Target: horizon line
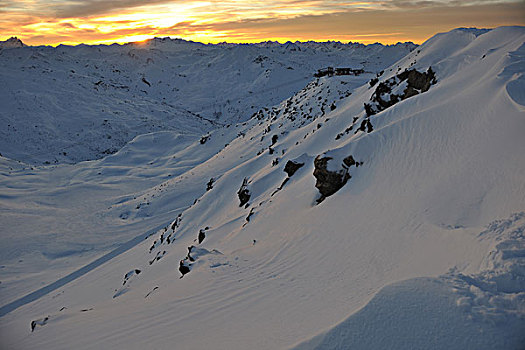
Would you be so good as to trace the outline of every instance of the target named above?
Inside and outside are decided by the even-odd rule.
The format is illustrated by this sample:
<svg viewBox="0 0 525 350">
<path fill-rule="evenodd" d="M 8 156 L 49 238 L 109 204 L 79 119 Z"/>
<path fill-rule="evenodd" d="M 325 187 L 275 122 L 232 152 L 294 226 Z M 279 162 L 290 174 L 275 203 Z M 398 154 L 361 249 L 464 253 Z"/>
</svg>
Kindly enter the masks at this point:
<svg viewBox="0 0 525 350">
<path fill-rule="evenodd" d="M 14 38 L 22 42 L 24 46 L 31 47 L 48 47 L 69 46 L 73 47 L 82 45 L 91 46 L 104 46 L 136 44 L 145 43 L 152 40 L 159 39 L 179 40 L 191 43 L 195 43 L 205 45 L 218 45 L 222 44 L 241 45 L 250 45 L 268 43 L 275 43 L 282 45 L 289 43 L 339 43 L 344 45 L 351 44 L 370 45 L 379 44 L 385 46 L 394 46 L 398 44 L 409 44 L 420 45 L 434 36 L 439 34 L 461 29 L 468 29 L 491 30 L 501 27 L 525 27 L 521 25 L 510 25 L 506 26 L 484 27 L 457 27 L 453 28 L 448 31 L 437 31 L 424 40 L 414 40 L 398 41 L 394 43 L 387 43 L 379 41 L 366 43 L 359 40 L 349 40 L 325 39 L 321 40 L 307 39 L 298 39 L 270 38 L 263 40 L 236 41 L 234 38 L 232 41 L 224 40 L 211 40 L 207 42 L 203 41 L 188 39 L 178 36 L 153 36 L 139 40 L 135 40 L 125 41 L 125 36 L 120 42 L 119 39 L 109 40 L 98 40 L 82 42 L 72 42 L 66 41 L 54 44 L 52 43 L 35 45 L 31 44 L 27 44 L 17 35 L 7 35 L 3 37 L 7 39 L 0 39 L 0 42 L 5 42 Z M 374 36 L 372 35 L 360 35 L 358 34 L 354 36 Z M 148 35 L 139 35 L 142 36 L 150 36 Z M 387 35 L 395 35 L 395 33 Z"/>
<path fill-rule="evenodd" d="M 205 45 L 219 45 L 223 44 L 240 45 L 251 45 L 269 43 L 275 43 L 281 45 L 289 43 L 298 43 L 302 44 L 309 43 L 339 43 L 344 45 L 351 44 L 359 44 L 365 46 L 379 44 L 385 46 L 394 46 L 398 44 L 408 44 L 421 45 L 416 41 L 411 40 L 405 41 L 397 41 L 396 43 L 390 44 L 378 41 L 371 43 L 367 43 L 352 40 L 346 41 L 331 39 L 322 40 L 306 39 L 289 39 L 285 41 L 280 39 L 269 39 L 258 41 L 230 41 L 226 40 L 222 41 L 211 41 L 207 42 L 188 39 L 182 37 L 162 36 L 155 36 L 141 40 L 121 41 L 108 40 L 88 42 L 82 42 L 70 43 L 67 41 L 55 44 L 41 44 L 39 45 L 27 44 L 16 35 L 9 35 L 4 39 L 0 39 L 0 42 L 6 42 L 12 39 L 20 40 L 25 47 L 40 47 L 77 46 L 83 45 L 90 46 L 104 46 L 136 44 L 146 43 L 156 39 L 169 39 L 173 41 L 178 40 L 184 41 L 189 43 L 193 43 Z M 493 28 L 480 28 L 472 27 L 466 29 L 495 29 Z M 457 29 L 461 29 L 465 27 L 454 28 Z"/>
</svg>

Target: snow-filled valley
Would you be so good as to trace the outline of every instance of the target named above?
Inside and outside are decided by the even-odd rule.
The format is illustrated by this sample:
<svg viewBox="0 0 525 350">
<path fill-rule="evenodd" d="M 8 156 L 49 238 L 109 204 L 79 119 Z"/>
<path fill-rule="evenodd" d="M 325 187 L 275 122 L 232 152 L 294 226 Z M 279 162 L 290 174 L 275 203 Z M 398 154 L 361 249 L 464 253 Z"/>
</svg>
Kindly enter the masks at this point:
<svg viewBox="0 0 525 350">
<path fill-rule="evenodd" d="M 450 349 L 521 349 L 525 343 L 525 186 L 525 27 L 502 27 L 491 30 L 459 29 L 436 35 L 422 45 L 400 44 L 393 46 L 326 43 L 268 43 L 249 45 L 207 45 L 163 38 L 129 45 L 58 47 L 1 47 L 0 79 L 4 88 L 0 94 L 0 209 L 2 244 L 0 251 L 0 344 L 7 349 L 124 349 L 340 349 L 417 348 Z M 316 77 L 312 74 L 326 66 L 355 68 L 351 74 Z"/>
<path fill-rule="evenodd" d="M 2 127 L 0 131 L 1 152 L 4 156 L 36 165 L 70 163 L 98 159 L 114 153 L 138 135 L 168 130 L 191 136 L 201 135 L 220 126 L 244 121 L 261 108 L 275 105 L 301 89 L 310 81 L 317 70 L 331 65 L 364 69 L 368 72 L 378 71 L 400 59 L 417 46 L 411 43 L 400 43 L 392 46 L 311 42 L 282 44 L 271 42 L 249 45 L 216 44 L 208 45 L 176 39 L 158 38 L 146 42 L 121 45 L 34 47 L 0 50 L 0 77 L 3 87 L 0 97 Z"/>
</svg>

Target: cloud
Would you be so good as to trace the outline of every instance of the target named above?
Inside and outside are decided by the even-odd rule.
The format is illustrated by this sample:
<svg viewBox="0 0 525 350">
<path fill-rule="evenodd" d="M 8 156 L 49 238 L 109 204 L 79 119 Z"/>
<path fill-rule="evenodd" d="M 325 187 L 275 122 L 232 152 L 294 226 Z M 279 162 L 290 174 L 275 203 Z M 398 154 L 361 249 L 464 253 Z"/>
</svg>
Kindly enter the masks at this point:
<svg viewBox="0 0 525 350">
<path fill-rule="evenodd" d="M 523 25 L 525 21 L 522 15 L 525 11 L 525 4 L 489 4 L 491 5 L 469 6 L 454 8 L 449 6 L 417 8 L 406 9 L 402 11 L 389 11 L 385 9 L 350 11 L 335 14 L 302 16 L 290 19 L 233 21 L 218 23 L 201 27 L 197 24 L 193 24 L 189 30 L 197 31 L 201 30 L 227 33 L 243 33 L 245 38 L 250 41 L 267 38 L 278 38 L 284 40 L 292 40 L 296 39 L 307 40 L 332 40 L 394 43 L 398 41 L 409 41 L 422 42 L 437 32 L 443 32 L 458 27 L 494 27 L 504 25 Z"/>
<path fill-rule="evenodd" d="M 49 5 L 46 11 L 42 8 L 44 0 L 17 0 L 15 5 L 0 10 L 4 12 L 0 17 L 0 40 L 15 35 L 30 44 L 45 44 L 122 41 L 157 36 L 174 36 L 204 42 L 230 41 L 239 42 L 249 42 L 269 40 L 330 40 L 393 43 L 397 41 L 410 41 L 421 42 L 437 32 L 449 30 L 456 27 L 492 27 L 504 25 L 524 25 L 525 2 L 517 1 L 498 3 L 483 0 L 459 1 L 394 0 L 390 1 L 290 0 L 242 1 L 234 0 L 214 1 L 178 1 L 156 0 L 149 1 L 129 0 L 112 1 L 90 0 L 51 0 L 44 2 Z M 35 9 L 35 11 L 22 10 L 21 2 L 25 3 L 27 9 Z M 0 0 L 0 5 L 13 3 Z M 49 15 L 50 11 L 61 15 Z"/>
<path fill-rule="evenodd" d="M 66 28 L 77 29 L 77 27 L 76 27 L 72 24 L 68 22 L 63 22 L 65 23 L 60 23 L 60 26 Z"/>
<path fill-rule="evenodd" d="M 520 0 L 392 0 L 388 1 L 381 1 L 382 8 L 393 9 L 423 9 L 437 7 L 464 7 L 486 5 L 499 5 L 516 3 L 520 3 Z"/>
<path fill-rule="evenodd" d="M 131 9 L 143 6 L 149 6 L 157 4 L 170 3 L 178 2 L 179 1 L 167 0 L 150 0 L 146 1 L 142 0 L 114 0 L 110 1 L 106 0 L 74 0 L 65 2 L 65 1 L 54 8 L 55 16 L 59 18 L 64 18 L 89 17 L 95 15 L 127 9 Z"/>
</svg>

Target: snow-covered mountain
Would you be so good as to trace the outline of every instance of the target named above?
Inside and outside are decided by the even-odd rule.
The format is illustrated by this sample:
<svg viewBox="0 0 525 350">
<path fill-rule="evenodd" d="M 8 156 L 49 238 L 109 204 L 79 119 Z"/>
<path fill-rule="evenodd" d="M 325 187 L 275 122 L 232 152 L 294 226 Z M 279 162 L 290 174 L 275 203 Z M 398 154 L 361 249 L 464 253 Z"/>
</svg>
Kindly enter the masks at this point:
<svg viewBox="0 0 525 350">
<path fill-rule="evenodd" d="M 244 121 L 260 108 L 273 105 L 294 94 L 310 81 L 317 70 L 328 66 L 349 67 L 375 73 L 409 53 L 417 45 L 406 43 L 388 46 L 378 45 L 344 44 L 336 42 L 316 43 L 265 43 L 249 45 L 226 44 L 208 45 L 176 39 L 158 38 L 141 43 L 89 46 L 25 47 L 16 37 L 0 44 L 0 81 L 3 87 L 0 93 L 0 122 L 0 149 L 4 156 L 36 165 L 66 163 L 97 159 L 114 153 L 138 135 L 165 130 L 176 131 L 184 135 L 199 136 L 219 126 Z M 3 47 L 22 47 L 18 49 L 1 50 Z"/>
<path fill-rule="evenodd" d="M 12 37 L 4 41 L 0 41 L 0 50 L 5 49 L 18 48 L 26 46 L 21 40 L 16 37 Z"/>
<path fill-rule="evenodd" d="M 491 30 L 459 29 L 437 35 L 391 65 L 373 74 L 314 77 L 304 88 L 275 106 L 271 103 L 237 122 L 216 128 L 199 137 L 169 130 L 140 135 L 115 153 L 97 161 L 33 168 L 2 157 L 2 221 L 18 230 L 4 231 L 1 277 L 0 337 L 7 348 L 67 349 L 71 348 L 322 349 L 432 348 L 437 349 L 520 349 L 524 343 L 525 315 L 525 97 L 525 27 L 504 27 Z M 64 278 L 28 296 L 16 299 L 37 288 L 33 281 L 52 282 L 57 272 Z M 281 50 L 316 50 L 318 43 L 289 44 Z M 79 264 L 97 256 L 101 258 L 78 270 Z M 118 242 L 137 237 L 117 249 Z M 266 43 L 259 46 L 269 50 L 276 44 Z M 102 257 L 110 244 L 117 248 Z"/>
</svg>

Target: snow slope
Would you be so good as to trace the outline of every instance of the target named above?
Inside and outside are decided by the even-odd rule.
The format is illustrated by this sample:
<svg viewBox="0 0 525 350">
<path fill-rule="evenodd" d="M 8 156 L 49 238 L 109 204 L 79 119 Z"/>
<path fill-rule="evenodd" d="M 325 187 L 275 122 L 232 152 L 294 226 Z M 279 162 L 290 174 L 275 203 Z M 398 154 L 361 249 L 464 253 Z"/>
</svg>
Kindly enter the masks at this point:
<svg viewBox="0 0 525 350">
<path fill-rule="evenodd" d="M 295 349 L 371 349 L 384 348 L 385 344 L 392 348 L 473 349 L 520 349 L 525 342 L 524 330 L 524 258 L 525 238 L 523 234 L 525 230 L 524 211 L 511 215 L 509 219 L 495 221 L 478 235 L 484 240 L 488 235 L 497 242 L 487 251 L 480 273 L 466 275 L 453 269 L 449 272 L 436 278 L 414 278 L 389 285 L 384 288 L 363 308 L 330 330 L 294 348 Z"/>
<path fill-rule="evenodd" d="M 214 130 L 201 139 L 170 151 L 172 134 L 144 136 L 112 156 L 96 162 L 60 166 L 48 172 L 73 169 L 89 184 L 100 173 L 100 183 L 107 186 L 120 180 L 141 195 L 112 197 L 113 203 L 98 215 L 130 221 L 137 235 L 159 225 L 166 226 L 132 248 L 54 291 L 0 316 L 0 337 L 7 348 L 212 348 L 216 349 L 337 348 L 432 348 L 519 349 L 524 341 L 521 330 L 525 328 L 525 286 L 523 245 L 525 196 L 525 115 L 521 97 L 525 27 L 503 27 L 488 31 L 461 28 L 432 38 L 379 75 L 376 84 L 368 81 L 375 76 L 319 78 L 311 82 L 294 96 L 273 107 L 264 108 L 243 123 Z M 7 183 L 18 171 L 21 180 L 31 181 L 24 167 L 4 161 Z M 375 95 L 396 103 L 370 115 L 363 105 L 377 103 Z M 151 188 L 146 180 L 150 171 L 158 175 L 168 168 L 172 177 Z M 140 153 L 157 139 L 155 161 L 148 168 L 147 155 Z M 324 181 L 341 188 L 320 201 Z M 284 172 L 289 160 L 301 165 L 294 174 Z M 191 269 L 182 279 L 178 270 L 180 260 Z M 11 188 L 15 193 L 8 202 L 23 204 L 16 191 L 21 189 Z M 436 80 L 423 78 L 431 66 Z M 250 196 L 241 206 L 239 193 Z M 390 92 L 384 91 L 386 82 L 393 82 Z M 89 220 L 80 218 L 72 220 L 73 225 Z M 137 162 L 144 167 L 124 166 Z"/>
<path fill-rule="evenodd" d="M 6 63 L 0 71 L 9 89 L 1 90 L 3 101 L 0 118 L 6 117 L 0 151 L 4 157 L 0 157 L 2 195 L 0 199 L 3 226 L 0 230 L 5 241 L 0 248 L 1 283 L 0 297 L 4 303 L 55 280 L 156 226 L 161 222 L 167 222 L 201 195 L 209 178 L 188 178 L 191 169 L 211 157 L 237 136 L 247 126 L 226 124 L 203 148 L 200 143 L 209 132 L 232 120 L 250 118 L 253 114 L 250 107 L 281 101 L 313 79 L 313 72 L 327 64 L 361 67 L 370 72 L 381 69 L 414 48 L 413 44 L 399 44 L 394 46 L 329 43 L 266 43 L 251 45 L 207 45 L 179 40 L 155 39 L 142 44 L 102 46 L 50 47 L 30 47 L 0 50 L 0 60 Z M 341 94 L 370 78 L 376 73 L 366 72 L 357 76 L 347 76 Z M 169 188 L 171 199 L 160 206 L 147 198 L 146 190 L 166 192 Z M 220 109 L 210 102 L 212 97 L 235 102 L 235 108 Z M 211 117 L 213 108 L 224 113 L 207 120 L 187 108 Z M 105 156 L 102 160 L 71 165 L 62 164 Z M 184 182 L 163 183 L 185 173 Z M 12 97 L 23 93 L 25 98 Z M 41 89 L 52 84 L 53 89 Z"/>
<path fill-rule="evenodd" d="M 0 78 L 3 88 L 0 94 L 0 150 L 4 156 L 35 165 L 77 162 L 102 158 L 108 154 L 113 154 L 136 136 L 147 133 L 166 130 L 177 131 L 182 134 L 199 136 L 221 125 L 243 121 L 261 107 L 276 104 L 298 91 L 309 81 L 317 70 L 328 65 L 359 68 L 375 73 L 412 51 L 417 45 L 408 43 L 386 46 L 381 45 L 343 44 L 337 42 L 317 43 L 266 43 L 247 45 L 207 45 L 175 39 L 157 38 L 141 43 L 90 46 L 22 47 L 13 49 L 19 41 L 12 38 L 0 45 Z"/>
</svg>

